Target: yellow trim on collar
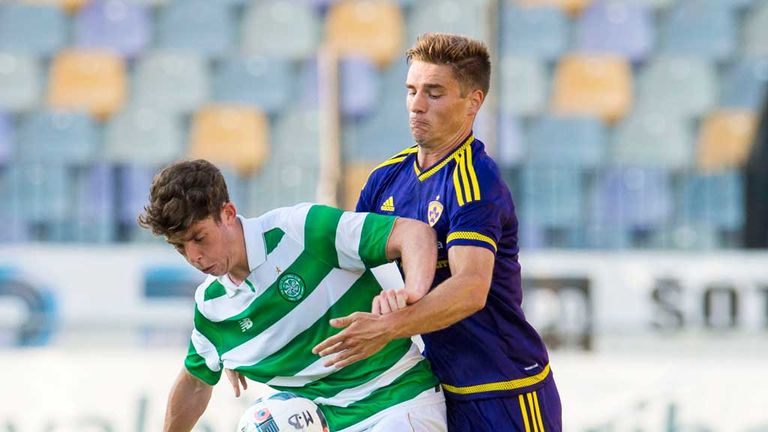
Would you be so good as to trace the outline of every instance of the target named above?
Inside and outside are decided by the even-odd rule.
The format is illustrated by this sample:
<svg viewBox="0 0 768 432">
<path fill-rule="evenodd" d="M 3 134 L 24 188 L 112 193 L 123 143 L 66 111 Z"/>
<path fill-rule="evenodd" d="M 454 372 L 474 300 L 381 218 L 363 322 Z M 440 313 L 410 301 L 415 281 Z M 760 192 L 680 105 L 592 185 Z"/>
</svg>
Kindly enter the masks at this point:
<svg viewBox="0 0 768 432">
<path fill-rule="evenodd" d="M 417 161 L 414 161 L 414 171 L 418 177 L 419 181 L 423 181 L 428 178 L 451 161 L 455 159 L 458 153 L 460 152 L 470 145 L 474 140 L 474 136 L 472 133 L 463 144 L 456 149 L 453 153 L 448 156 L 441 162 L 427 171 L 422 173 L 418 167 Z"/>
</svg>

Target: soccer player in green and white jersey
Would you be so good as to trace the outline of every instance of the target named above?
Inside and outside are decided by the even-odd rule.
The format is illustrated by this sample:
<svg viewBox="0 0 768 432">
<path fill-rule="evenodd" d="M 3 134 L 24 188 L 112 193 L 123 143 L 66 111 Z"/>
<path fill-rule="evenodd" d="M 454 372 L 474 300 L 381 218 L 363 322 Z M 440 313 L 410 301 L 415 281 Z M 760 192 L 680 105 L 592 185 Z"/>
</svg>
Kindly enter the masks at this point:
<svg viewBox="0 0 768 432">
<path fill-rule="evenodd" d="M 315 401 L 323 410 L 332 431 L 446 431 L 444 397 L 429 365 L 409 338 L 380 343 L 382 350 L 369 358 L 340 369 L 324 366 L 328 359 L 311 354 L 312 347 L 339 331 L 329 325 L 329 319 L 368 310 L 374 297 L 381 291 L 381 286 L 369 269 L 400 257 L 405 275 L 405 287 L 425 295 L 431 283 L 436 261 L 434 233 L 428 225 L 418 221 L 366 213 L 351 213 L 320 205 L 304 204 L 274 210 L 251 220 L 238 215 L 219 169 L 205 160 L 178 162 L 162 170 L 153 180 L 149 202 L 138 222 L 164 238 L 192 265 L 209 276 L 195 294 L 194 328 L 185 364 L 170 393 L 165 420 L 164 431 L 190 431 L 208 405 L 212 389 L 226 367 L 246 377 Z"/>
</svg>

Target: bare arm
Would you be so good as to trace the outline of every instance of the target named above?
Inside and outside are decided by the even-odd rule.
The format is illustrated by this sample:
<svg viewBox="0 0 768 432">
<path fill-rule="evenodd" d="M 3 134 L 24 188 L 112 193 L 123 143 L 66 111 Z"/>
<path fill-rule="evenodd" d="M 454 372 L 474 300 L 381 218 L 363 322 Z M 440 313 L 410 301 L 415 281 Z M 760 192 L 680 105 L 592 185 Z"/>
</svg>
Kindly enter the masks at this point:
<svg viewBox="0 0 768 432">
<path fill-rule="evenodd" d="M 188 373 L 186 369 L 182 369 L 171 390 L 167 405 L 163 432 L 190 432 L 205 410 L 212 394 L 212 386 L 196 378 Z"/>
<path fill-rule="evenodd" d="M 412 219 L 398 218 L 395 223 L 386 246 L 386 254 L 389 261 L 400 257 L 405 275 L 405 290 L 418 294 L 419 298 L 428 292 L 434 277 L 434 271 L 437 259 L 436 242 L 436 235 L 433 229 L 425 223 Z"/>
<path fill-rule="evenodd" d="M 493 272 L 494 256 L 492 252 L 485 248 L 470 246 L 454 246 L 449 251 L 449 260 L 452 276 L 436 287 L 419 301 L 407 307 L 385 315 L 380 315 L 357 312 L 346 317 L 332 320 L 331 324 L 335 327 L 346 327 L 343 331 L 327 339 L 312 350 L 322 356 L 336 353 L 340 353 L 326 364 L 342 367 L 378 352 L 389 341 L 442 329 L 476 312 L 485 306 Z"/>
</svg>

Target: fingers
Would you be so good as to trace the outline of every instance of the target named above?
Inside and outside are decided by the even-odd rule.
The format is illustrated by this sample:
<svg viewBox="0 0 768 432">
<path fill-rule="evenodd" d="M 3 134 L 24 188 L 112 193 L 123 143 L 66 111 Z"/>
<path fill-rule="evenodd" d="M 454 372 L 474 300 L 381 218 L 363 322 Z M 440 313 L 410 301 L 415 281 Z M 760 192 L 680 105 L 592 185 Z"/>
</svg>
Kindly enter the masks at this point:
<svg viewBox="0 0 768 432">
<path fill-rule="evenodd" d="M 242 379 L 244 380 L 244 377 L 240 376 L 238 378 L 238 373 L 234 371 L 229 369 L 225 369 L 225 374 L 227 378 L 230 383 L 236 398 L 239 398 L 240 392 L 239 380 Z"/>
<path fill-rule="evenodd" d="M 242 386 L 243 390 L 247 390 L 248 384 L 247 386 L 247 381 L 244 375 L 237 373 L 238 377 L 239 377 L 240 383 Z"/>
<path fill-rule="evenodd" d="M 330 320 L 330 325 L 335 328 L 341 328 L 346 327 L 353 323 L 359 316 L 361 312 L 356 312 L 352 314 L 345 317 L 336 318 Z"/>
<path fill-rule="evenodd" d="M 337 351 L 332 350 L 343 340 L 345 336 L 343 332 L 328 338 L 324 341 L 312 348 L 312 354 L 323 356 Z"/>
<path fill-rule="evenodd" d="M 381 301 L 380 296 L 375 296 L 372 302 L 371 313 L 377 315 L 382 315 L 380 302 Z"/>
</svg>

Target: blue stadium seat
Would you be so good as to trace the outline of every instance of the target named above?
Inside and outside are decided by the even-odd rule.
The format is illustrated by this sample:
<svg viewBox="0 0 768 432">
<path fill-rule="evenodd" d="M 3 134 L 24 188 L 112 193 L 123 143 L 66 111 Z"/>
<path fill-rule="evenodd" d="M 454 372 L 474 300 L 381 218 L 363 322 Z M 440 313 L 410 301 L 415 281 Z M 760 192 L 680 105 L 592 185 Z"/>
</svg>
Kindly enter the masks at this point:
<svg viewBox="0 0 768 432">
<path fill-rule="evenodd" d="M 727 171 L 715 174 L 693 174 L 686 176 L 680 189 L 679 206 L 679 212 L 683 222 L 697 224 L 707 224 L 721 230 L 737 231 L 743 228 L 744 220 L 744 179 L 738 171 Z"/>
<path fill-rule="evenodd" d="M 568 49 L 568 39 L 569 35 L 568 20 L 562 10 L 556 7 L 519 8 L 509 4 L 505 4 L 502 14 L 500 37 L 501 52 L 506 55 L 526 56 L 552 62 L 556 60 Z"/>
<path fill-rule="evenodd" d="M 146 6 L 130 1 L 108 0 L 110 1 L 96 1 L 86 4 L 78 13 L 75 20 L 75 45 L 86 48 L 96 48 L 112 50 L 126 57 L 133 57 L 142 53 L 150 42 L 152 33 L 149 11 Z"/>
<path fill-rule="evenodd" d="M 118 163 L 140 163 L 152 165 L 165 164 L 180 158 L 184 155 L 184 146 L 185 138 L 180 119 L 178 115 L 147 107 L 129 107 L 112 118 L 106 127 L 104 145 L 103 160 Z"/>
<path fill-rule="evenodd" d="M 69 112 L 41 111 L 32 114 L 21 123 L 18 134 L 17 156 L 19 161 L 64 164 L 86 164 L 95 160 L 98 149 L 97 127 L 89 116 L 83 113 Z"/>
<path fill-rule="evenodd" d="M 657 230 L 670 223 L 673 212 L 669 173 L 663 169 L 641 168 L 609 168 L 599 176 L 591 192 L 590 226 L 598 230 L 604 230 L 608 232 L 617 232 L 621 230 Z"/>
<path fill-rule="evenodd" d="M 39 105 L 43 86 L 43 75 L 39 61 L 33 57 L 8 54 L 0 54 L 0 110 L 20 112 L 32 110 Z"/>
<path fill-rule="evenodd" d="M 311 109 L 302 109 L 298 107 L 291 107 L 279 115 L 274 122 L 272 137 L 272 160 L 289 160 L 293 159 L 302 163 L 319 165 L 320 151 L 319 144 L 319 114 L 317 110 Z"/>
<path fill-rule="evenodd" d="M 74 199 L 71 179 L 67 168 L 61 164 L 51 163 L 18 163 L 8 166 L 8 173 L 13 199 L 16 203 L 21 218 L 25 223 L 42 224 L 66 221 L 72 217 L 73 207 L 72 203 Z"/>
<path fill-rule="evenodd" d="M 378 92 L 381 96 L 378 105 L 372 114 L 364 118 L 353 120 L 347 119 L 343 125 L 342 137 L 345 160 L 352 161 L 380 161 L 385 159 L 413 144 L 408 121 L 408 115 L 405 105 L 405 97 L 404 84 L 407 72 L 407 65 L 403 62 L 397 62 L 382 72 L 381 86 Z"/>
<path fill-rule="evenodd" d="M 525 153 L 526 145 L 521 122 L 516 116 L 504 113 L 500 113 L 498 118 L 497 139 L 497 147 L 494 158 L 502 168 L 512 167 L 518 165 L 523 161 Z M 478 137 L 481 141 L 488 138 L 478 133 Z"/>
<path fill-rule="evenodd" d="M 312 6 L 299 2 L 284 0 L 266 1 L 251 2 L 247 8 L 241 24 L 242 49 L 245 53 L 262 56 L 297 60 L 307 58 L 313 55 L 321 38 L 321 18 L 318 12 Z"/>
<path fill-rule="evenodd" d="M 442 32 L 459 34 L 483 40 L 487 39 L 485 32 L 488 20 L 486 3 L 481 0 L 422 0 L 414 3 L 407 24 L 407 44 L 413 43 L 418 35 L 427 32 Z"/>
<path fill-rule="evenodd" d="M 226 4 L 207 0 L 185 0 L 172 2 L 160 10 L 157 27 L 157 44 L 159 48 L 164 50 L 191 53 L 212 57 L 222 56 L 230 51 L 234 46 L 236 28 L 232 13 Z"/>
<path fill-rule="evenodd" d="M 21 214 L 19 199 L 19 194 L 15 191 L 16 183 L 12 178 L 15 174 L 10 166 L 4 166 L 0 165 L 0 200 L 3 204 L 0 208 L 0 218 L 3 222 L 0 226 L 0 243 L 11 243 L 28 241 L 29 238 L 26 225 Z"/>
<path fill-rule="evenodd" d="M 379 75 L 375 66 L 370 60 L 363 57 L 348 57 L 341 61 L 339 73 L 341 95 L 340 96 L 340 108 L 343 115 L 351 117 L 362 117 L 370 114 L 375 107 L 379 97 L 377 92 L 379 84 Z"/>
<path fill-rule="evenodd" d="M 692 166 L 694 161 L 694 142 L 691 125 L 687 122 L 675 117 L 653 112 L 638 112 L 623 120 L 615 129 L 612 157 L 614 164 L 628 166 L 659 167 L 674 170 L 684 169 Z"/>
<path fill-rule="evenodd" d="M 592 117 L 570 116 L 543 116 L 534 122 L 529 131 L 527 138 L 527 155 L 529 163 L 540 164 L 547 164 L 555 166 L 576 167 L 584 169 L 595 169 L 605 162 L 607 149 L 606 133 L 599 119 Z"/>
<path fill-rule="evenodd" d="M 26 55 L 45 57 L 51 56 L 67 43 L 67 18 L 61 9 L 52 5 L 28 5 L 16 3 L 5 3 L 0 5 L 0 51 Z"/>
<path fill-rule="evenodd" d="M 10 116 L 0 111 L 0 168 L 6 165 L 10 160 L 13 154 L 14 148 L 14 130 Z"/>
<path fill-rule="evenodd" d="M 756 112 L 760 110 L 767 94 L 768 90 L 768 58 L 759 59 L 755 58 L 746 58 L 732 65 L 726 72 L 722 82 L 722 88 L 720 94 L 720 106 L 731 108 L 746 108 Z"/>
<path fill-rule="evenodd" d="M 114 188 L 115 184 L 113 166 L 103 163 L 97 163 L 76 173 L 73 186 L 76 206 L 71 220 L 58 225 L 60 238 L 53 240 L 95 243 L 107 243 L 113 241 L 116 233 L 114 224 L 115 204 Z"/>
<path fill-rule="evenodd" d="M 710 61 L 727 61 L 735 54 L 738 34 L 736 18 L 732 10 L 725 8 L 717 8 L 709 7 L 703 2 L 688 0 L 677 4 L 671 8 L 662 24 L 660 41 L 661 53 L 676 56 L 694 56 Z"/>
<path fill-rule="evenodd" d="M 574 229 L 580 226 L 584 221 L 583 192 L 584 186 L 582 171 L 575 167 L 568 168 L 544 165 L 527 164 L 523 169 L 521 182 L 522 186 L 522 201 L 520 218 L 524 220 L 533 221 L 538 225 L 546 228 L 563 229 Z"/>
<path fill-rule="evenodd" d="M 505 112 L 525 116 L 538 114 L 545 110 L 548 100 L 548 86 L 550 81 L 545 65 L 541 62 L 529 57 L 506 56 L 501 59 L 500 99 L 501 109 Z"/>
<path fill-rule="evenodd" d="M 656 113 L 665 116 L 680 118 L 688 118 L 700 116 L 714 108 L 717 102 L 718 86 L 717 72 L 712 64 L 702 59 L 660 56 L 651 61 L 640 73 L 637 86 L 637 93 L 638 97 L 636 111 Z"/>
<path fill-rule="evenodd" d="M 579 19 L 577 30 L 576 46 L 580 51 L 588 53 L 618 54 L 627 58 L 633 62 L 642 62 L 651 54 L 655 39 L 655 28 L 651 11 L 642 5 L 612 1 L 602 0 L 593 3 L 586 8 Z"/>
<path fill-rule="evenodd" d="M 236 57 L 225 60 L 217 67 L 213 81 L 213 99 L 218 102 L 239 103 L 260 108 L 270 114 L 274 114 L 283 109 L 295 93 L 293 88 L 297 74 L 293 63 L 283 59 L 251 56 L 252 57 Z"/>
<path fill-rule="evenodd" d="M 137 226 L 137 217 L 143 210 L 144 206 L 148 204 L 150 186 L 154 175 L 158 167 L 137 164 L 119 166 L 116 173 L 117 195 L 121 198 L 115 203 L 117 216 L 115 221 L 122 238 L 132 241 L 159 241 L 148 231 Z"/>
<path fill-rule="evenodd" d="M 137 64 L 132 87 L 132 101 L 135 106 L 145 106 L 172 112 L 191 112 L 208 99 L 209 89 L 209 72 L 205 59 L 199 55 L 189 54 L 177 54 L 154 52 L 142 57 Z"/>
</svg>

